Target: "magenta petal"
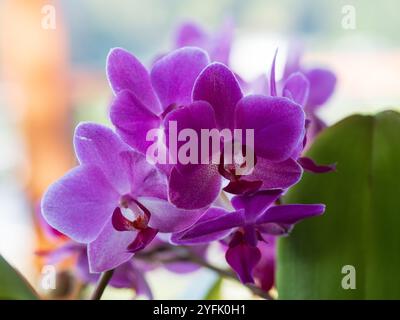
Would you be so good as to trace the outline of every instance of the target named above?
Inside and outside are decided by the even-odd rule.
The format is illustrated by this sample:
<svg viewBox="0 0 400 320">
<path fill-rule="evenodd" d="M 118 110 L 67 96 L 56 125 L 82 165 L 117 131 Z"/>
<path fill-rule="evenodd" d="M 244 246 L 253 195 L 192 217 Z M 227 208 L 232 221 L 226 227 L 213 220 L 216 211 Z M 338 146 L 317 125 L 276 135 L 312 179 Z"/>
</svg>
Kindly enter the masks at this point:
<svg viewBox="0 0 400 320">
<path fill-rule="evenodd" d="M 278 162 L 288 159 L 303 138 L 304 127 L 305 123 L 305 116 L 301 107 L 288 99 L 279 97 L 269 97 L 261 95 L 249 95 L 240 100 L 236 108 L 236 127 L 242 129 L 254 129 L 255 152 L 257 156 L 263 157 L 269 160 Z"/>
<path fill-rule="evenodd" d="M 71 170 L 63 177 L 49 187 L 42 200 L 42 212 L 45 219 L 51 226 L 78 242 L 87 243 L 96 239 L 100 232 L 111 216 L 115 208 L 118 203 L 119 195 L 108 182 L 99 168 L 88 165 L 82 165 Z"/>
<path fill-rule="evenodd" d="M 227 19 L 219 30 L 212 34 L 208 34 L 197 24 L 190 22 L 185 23 L 180 26 L 176 34 L 175 43 L 176 47 L 193 46 L 201 48 L 208 52 L 212 61 L 221 62 L 228 65 L 234 29 L 233 23 L 231 19 Z"/>
<path fill-rule="evenodd" d="M 134 253 L 143 249 L 149 244 L 151 243 L 151 242 L 157 234 L 158 230 L 151 228 L 148 227 L 138 232 L 138 233 L 134 241 L 128 246 L 127 250 L 132 253 Z"/>
<path fill-rule="evenodd" d="M 88 255 L 90 270 L 90 272 L 102 272 L 113 269 L 117 267 L 131 258 L 134 255 L 126 249 L 135 238 L 138 232 L 134 231 L 130 231 L 122 232 L 118 231 L 114 228 L 110 219 L 105 226 L 96 240 L 88 244 Z"/>
<path fill-rule="evenodd" d="M 171 241 L 176 244 L 186 245 L 201 244 L 209 243 L 209 242 L 221 239 L 227 236 L 231 233 L 231 228 L 225 224 L 225 227 L 220 228 L 218 227 L 221 231 L 216 231 L 212 233 L 207 230 L 204 235 L 199 234 L 196 236 L 191 236 L 186 232 L 190 232 L 200 226 L 200 229 L 204 229 L 202 226 L 213 222 L 220 219 L 222 220 L 222 226 L 224 222 L 225 215 L 230 214 L 226 210 L 216 207 L 212 207 L 207 210 L 193 226 L 186 230 L 176 233 L 171 236 Z M 243 215 L 236 213 L 232 213 L 234 214 L 228 223 L 229 225 L 236 224 L 237 220 L 243 219 Z"/>
<path fill-rule="evenodd" d="M 266 159 L 261 157 L 257 157 L 257 162 L 252 173 L 249 175 L 241 177 L 243 180 L 250 181 L 261 181 L 262 183 L 260 189 L 285 189 L 297 183 L 301 178 L 303 172 L 302 168 L 296 161 L 291 158 L 281 162 L 271 162 Z"/>
<path fill-rule="evenodd" d="M 208 239 L 215 238 L 217 236 L 226 234 L 226 231 L 245 224 L 245 216 L 243 210 L 231 213 L 219 208 L 210 208 L 206 213 L 207 215 L 193 226 L 184 232 L 181 238 L 183 240 L 191 240 L 199 238 L 205 238 L 205 236 L 209 236 Z"/>
<path fill-rule="evenodd" d="M 330 97 L 333 93 L 336 85 L 336 77 L 331 71 L 324 69 L 312 69 L 306 72 L 306 76 L 310 83 L 310 91 L 307 103 L 307 107 L 312 110 L 321 105 L 325 103 Z"/>
<path fill-rule="evenodd" d="M 288 79 L 285 81 L 282 94 L 283 96 L 293 100 L 295 102 L 304 107 L 309 95 L 310 84 L 307 78 L 300 72 L 297 72 L 290 75 Z"/>
<path fill-rule="evenodd" d="M 186 47 L 174 51 L 158 60 L 154 65 L 151 71 L 151 80 L 163 107 L 165 109 L 172 104 L 181 105 L 188 105 L 191 101 L 191 95 L 194 83 L 201 71 L 206 67 L 209 62 L 208 56 L 206 52 L 198 48 L 192 47 Z"/>
<path fill-rule="evenodd" d="M 132 91 L 148 109 L 155 113 L 161 111 L 160 105 L 152 87 L 149 74 L 145 67 L 140 62 L 137 58 L 127 51 L 121 48 L 115 48 L 110 51 L 107 60 L 107 74 L 110 84 L 113 89 L 115 94 L 125 89 Z"/>
<path fill-rule="evenodd" d="M 121 90 L 116 96 L 111 104 L 110 117 L 112 122 L 117 129 L 117 131 L 123 140 L 135 149 L 144 154 L 146 153 L 147 149 L 152 143 L 152 141 L 146 141 L 146 134 L 152 129 L 159 128 L 161 120 L 155 114 L 148 110 L 132 92 L 128 90 Z"/>
<path fill-rule="evenodd" d="M 246 221 L 250 222 L 254 222 L 255 218 L 262 213 L 282 195 L 283 191 L 281 190 L 269 190 L 267 191 L 260 191 L 252 195 L 236 196 L 231 200 L 232 204 L 236 210 L 244 210 L 246 214 Z"/>
<path fill-rule="evenodd" d="M 235 246 L 229 247 L 226 253 L 225 258 L 228 263 L 237 274 L 239 278 L 242 283 L 254 283 L 253 272 L 255 267 L 260 260 L 261 254 L 258 248 L 253 246 L 248 245 L 242 242 Z"/>
<path fill-rule="evenodd" d="M 336 170 L 336 166 L 335 164 L 325 165 L 318 165 L 313 159 L 306 157 L 302 157 L 297 160 L 300 165 L 304 168 L 304 170 L 314 173 L 324 173 L 331 172 Z"/>
<path fill-rule="evenodd" d="M 201 217 L 204 212 L 203 210 L 188 210 L 180 209 L 176 207 L 167 201 L 155 198 L 145 197 L 141 197 L 137 199 L 152 214 L 149 221 L 149 227 L 159 230 L 160 232 L 167 233 L 178 232 L 184 230 L 192 225 Z"/>
<path fill-rule="evenodd" d="M 230 19 L 226 19 L 222 26 L 215 35 L 210 41 L 210 48 L 206 51 L 208 51 L 212 60 L 218 62 L 224 63 L 225 65 L 229 65 L 229 60 L 234 33 L 234 22 Z"/>
<path fill-rule="evenodd" d="M 74 143 L 75 151 L 80 163 L 96 166 L 100 169 L 113 187 L 121 194 L 129 192 L 129 182 L 121 168 L 121 163 L 119 155 L 122 151 L 129 150 L 129 146 L 124 143 L 110 128 L 94 123 L 81 123 L 76 127 L 74 138 Z"/>
<path fill-rule="evenodd" d="M 188 46 L 194 46 L 204 48 L 205 43 L 207 40 L 207 35 L 205 31 L 198 25 L 192 22 L 187 22 L 182 24 L 181 24 L 177 31 L 175 40 L 175 44 L 177 48 Z"/>
<path fill-rule="evenodd" d="M 121 153 L 120 152 L 121 165 L 120 170 L 123 172 L 130 183 L 130 190 L 129 194 L 134 197 L 144 196 L 154 197 L 162 199 L 167 199 L 167 177 L 159 171 L 156 166 L 147 161 L 146 157 L 134 151 L 126 151 Z"/>
<path fill-rule="evenodd" d="M 175 141 L 177 138 L 177 134 L 181 133 L 185 129 L 191 129 L 195 131 L 197 135 L 197 142 L 195 145 L 197 148 L 197 157 L 193 157 L 196 163 L 200 164 L 202 161 L 201 157 L 202 153 L 201 146 L 202 146 L 201 137 L 201 130 L 210 130 L 216 127 L 215 114 L 210 104 L 204 101 L 195 101 L 189 105 L 170 112 L 166 117 L 164 123 L 167 146 L 172 154 L 172 147 L 170 144 L 170 135 Z M 176 146 L 176 154 L 181 146 L 187 143 L 188 139 L 184 141 L 177 141 Z M 211 153 L 209 150 L 209 159 L 204 159 L 206 163 L 210 163 L 211 157 Z M 175 121 L 176 130 L 171 131 L 170 128 Z M 210 140 L 209 144 L 211 149 L 212 144 Z M 179 162 L 176 158 L 175 163 Z M 219 161 L 219 154 L 217 158 Z"/>
<path fill-rule="evenodd" d="M 169 198 L 171 202 L 179 208 L 190 209 L 197 209 L 205 207 L 211 204 L 219 195 L 221 188 L 221 177 L 218 171 L 217 165 L 191 165 L 181 166 L 180 168 L 174 167 L 171 172 L 169 179 Z"/>
<path fill-rule="evenodd" d="M 275 282 L 275 272 L 276 264 L 275 253 L 276 247 L 274 237 L 268 237 L 268 243 L 262 242 L 264 241 L 259 241 L 257 246 L 261 253 L 261 258 L 260 260 L 254 269 L 253 274 L 257 284 L 259 286 L 265 291 L 268 292 L 273 286 Z"/>
<path fill-rule="evenodd" d="M 294 224 L 298 222 L 303 219 L 323 214 L 325 210 L 325 205 L 321 204 L 289 204 L 287 205 L 280 205 L 269 208 L 266 212 L 258 217 L 256 222 L 257 224 L 272 223 L 276 223 L 288 225 Z"/>
<path fill-rule="evenodd" d="M 214 109 L 217 123 L 219 129 L 230 128 L 228 129 L 233 129 L 234 125 L 234 112 L 236 104 L 242 97 L 242 93 L 235 75 L 224 65 L 220 63 L 213 63 L 206 67 L 202 72 L 196 81 L 193 91 L 193 100 L 203 100 L 209 102 Z"/>
</svg>

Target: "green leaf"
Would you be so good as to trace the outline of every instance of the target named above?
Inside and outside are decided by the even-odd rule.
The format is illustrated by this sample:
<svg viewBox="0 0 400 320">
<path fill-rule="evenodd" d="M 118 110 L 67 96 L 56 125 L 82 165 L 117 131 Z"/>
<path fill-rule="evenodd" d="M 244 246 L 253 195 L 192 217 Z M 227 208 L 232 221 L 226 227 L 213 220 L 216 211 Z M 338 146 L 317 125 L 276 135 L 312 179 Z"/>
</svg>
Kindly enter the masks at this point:
<svg viewBox="0 0 400 320">
<path fill-rule="evenodd" d="M 223 280 L 221 277 L 217 279 L 208 292 L 205 297 L 205 300 L 220 300 L 221 298 L 221 289 Z"/>
<path fill-rule="evenodd" d="M 10 266 L 6 260 L 0 255 L 0 300 L 21 300 L 38 299 L 38 298 L 34 291 L 28 283 L 22 276 L 20 273 Z"/>
<path fill-rule="evenodd" d="M 291 190 L 283 200 L 287 203 L 326 203 L 327 209 L 323 216 L 304 221 L 295 227 L 291 235 L 279 241 L 277 282 L 279 297 L 283 299 L 400 299 L 400 209 L 400 113 L 387 111 L 374 116 L 352 116 L 325 130 L 314 143 L 308 155 L 320 163 L 330 163 L 337 162 L 337 172 L 326 174 L 313 174 L 305 173 L 302 181 Z M 342 274 L 342 268 L 347 265 L 355 266 L 355 289 L 343 289 L 342 280 L 348 273 Z"/>
</svg>

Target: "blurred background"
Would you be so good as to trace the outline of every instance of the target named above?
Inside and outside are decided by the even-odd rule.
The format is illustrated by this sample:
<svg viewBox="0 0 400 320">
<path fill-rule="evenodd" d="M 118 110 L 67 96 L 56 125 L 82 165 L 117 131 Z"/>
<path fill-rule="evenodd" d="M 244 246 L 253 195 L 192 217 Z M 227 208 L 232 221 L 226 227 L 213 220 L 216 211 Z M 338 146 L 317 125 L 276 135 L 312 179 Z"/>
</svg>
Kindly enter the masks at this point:
<svg viewBox="0 0 400 320">
<path fill-rule="evenodd" d="M 111 47 L 124 47 L 148 64 L 158 55 L 173 48 L 175 29 L 184 21 L 195 21 L 211 32 L 218 30 L 226 19 L 231 19 L 236 26 L 230 64 L 234 70 L 246 80 L 252 80 L 260 74 L 268 72 L 274 50 L 279 46 L 278 75 L 282 68 L 289 43 L 298 42 L 304 47 L 304 65 L 329 67 L 337 74 L 338 82 L 335 95 L 321 111 L 320 117 L 331 124 L 352 113 L 370 113 L 389 108 L 400 110 L 400 21 L 398 17 L 400 6 L 398 0 L 383 0 L 376 2 L 341 0 L 320 1 L 316 0 L 218 0 L 150 0 L 146 1 L 108 0 L 0 0 L 0 253 L 23 273 L 37 288 L 42 264 L 35 255 L 35 249 L 55 246 L 45 238 L 38 227 L 36 216 L 41 196 L 47 186 L 75 164 L 71 144 L 74 125 L 80 121 L 95 121 L 108 124 L 107 110 L 111 95 L 105 74 L 106 57 Z M 156 298 L 201 298 L 216 278 L 210 272 L 202 271 L 182 277 L 160 269 L 148 274 Z M 249 292 L 229 281 L 224 287 L 227 298 L 251 298 Z M 177 284 L 171 288 L 171 281 Z"/>
</svg>

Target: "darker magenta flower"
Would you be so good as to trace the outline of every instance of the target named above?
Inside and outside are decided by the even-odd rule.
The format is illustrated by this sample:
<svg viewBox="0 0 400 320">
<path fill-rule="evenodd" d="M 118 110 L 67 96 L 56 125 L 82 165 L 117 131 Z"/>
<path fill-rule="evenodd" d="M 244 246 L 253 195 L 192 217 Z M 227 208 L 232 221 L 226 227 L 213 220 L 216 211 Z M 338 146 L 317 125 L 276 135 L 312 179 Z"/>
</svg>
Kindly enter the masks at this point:
<svg viewBox="0 0 400 320">
<path fill-rule="evenodd" d="M 200 137 L 202 129 L 254 130 L 254 149 L 256 164 L 254 170 L 244 175 L 234 174 L 231 166 L 226 166 L 222 160 L 219 164 L 180 164 L 163 166 L 163 171 L 168 173 L 169 199 L 177 207 L 191 210 L 209 206 L 219 195 L 222 185 L 222 178 L 229 179 L 229 184 L 224 190 L 236 194 L 264 189 L 288 188 L 300 179 L 302 172 L 301 167 L 291 156 L 304 138 L 305 116 L 301 106 L 287 98 L 258 95 L 244 96 L 235 75 L 222 63 L 209 63 L 207 55 L 201 49 L 188 47 L 176 50 L 158 60 L 149 73 L 135 57 L 121 49 L 115 49 L 110 53 L 107 66 L 109 80 L 116 94 L 111 109 L 111 119 L 121 137 L 134 148 L 144 154 L 154 142 L 146 140 L 148 132 L 154 129 L 164 130 L 167 145 L 169 140 L 169 122 L 176 122 L 178 132 L 187 129 L 193 129 Z"/>
<path fill-rule="evenodd" d="M 304 140 L 305 115 L 300 105 L 284 97 L 270 97 L 262 95 L 252 95 L 244 96 L 235 75 L 224 65 L 220 63 L 212 63 L 203 70 L 195 82 L 193 90 L 193 105 L 175 110 L 167 115 L 164 126 L 168 128 L 167 123 L 174 120 L 177 124 L 178 131 L 187 128 L 194 129 L 200 136 L 202 128 L 234 131 L 239 128 L 243 132 L 251 129 L 254 133 L 254 147 L 255 165 L 253 169 L 243 174 L 237 174 L 236 168 L 230 164 L 226 164 L 222 157 L 219 164 L 175 166 L 172 170 L 169 179 L 169 196 L 171 201 L 179 207 L 190 209 L 208 205 L 214 201 L 219 194 L 223 177 L 230 181 L 224 190 L 234 194 L 253 192 L 260 189 L 286 189 L 300 180 L 302 172 L 300 165 L 291 157 L 297 147 Z M 243 138 L 244 146 L 247 140 Z M 170 134 L 167 129 L 166 136 Z"/>
<path fill-rule="evenodd" d="M 321 130 L 323 130 L 327 125 L 321 120 L 317 114 L 317 111 L 330 99 L 334 92 L 336 86 L 337 78 L 333 72 L 324 68 L 305 68 L 301 63 L 302 50 L 300 49 L 298 45 L 291 45 L 284 70 L 283 81 L 287 81 L 293 74 L 299 73 L 303 74 L 308 83 L 309 90 L 306 98 L 304 102 L 304 107 L 307 117 L 310 121 L 310 125 L 308 129 L 308 136 L 311 141 Z"/>
<path fill-rule="evenodd" d="M 254 283 L 253 274 L 254 269 L 261 259 L 261 253 L 258 247 L 259 241 L 268 241 L 268 236 L 277 236 L 286 235 L 293 228 L 294 224 L 304 219 L 322 214 L 325 210 L 325 206 L 321 204 L 298 204 L 274 205 L 275 201 L 282 195 L 282 190 L 275 190 L 273 191 L 261 191 L 251 195 L 247 195 L 235 196 L 231 201 L 235 211 L 230 212 L 217 208 L 210 209 L 192 226 L 187 230 L 174 234 L 171 240 L 176 243 L 193 245 L 223 239 L 230 235 L 229 247 L 226 253 L 226 259 L 229 264 L 237 273 L 242 282 Z"/>
<path fill-rule="evenodd" d="M 276 237 L 272 236 L 265 236 L 262 238 L 266 241 L 258 241 L 257 247 L 260 251 L 261 255 L 260 259 L 254 268 L 252 274 L 257 285 L 266 292 L 271 290 L 275 284 L 276 260 Z"/>
<path fill-rule="evenodd" d="M 283 96 L 297 103 L 302 106 L 306 113 L 307 118 L 305 124 L 304 133 L 304 139 L 298 145 L 291 156 L 294 159 L 307 171 L 315 173 L 324 173 L 334 171 L 336 168 L 335 164 L 325 165 L 316 164 L 312 158 L 302 156 L 307 144 L 311 138 L 312 141 L 315 136 L 322 128 L 322 127 L 316 132 L 317 125 L 321 122 L 313 112 L 307 111 L 309 107 L 310 103 L 309 95 L 311 91 L 311 83 L 309 77 L 299 71 L 291 73 L 285 77 L 278 83 L 276 83 L 275 76 L 275 66 L 278 50 L 277 50 L 274 57 L 271 68 L 270 81 L 270 87 L 269 91 L 271 96 Z M 321 79 L 322 84 L 330 81 Z M 326 71 L 326 75 L 322 77 L 327 77 L 330 72 Z"/>
<path fill-rule="evenodd" d="M 202 211 L 191 211 L 179 209 L 168 202 L 166 178 L 152 165 L 147 162 L 144 156 L 133 150 L 126 144 L 109 128 L 97 124 L 85 123 L 79 125 L 75 132 L 74 142 L 75 150 L 80 165 L 69 172 L 59 180 L 49 187 L 42 201 L 42 213 L 47 222 L 53 227 L 77 242 L 88 244 L 88 252 L 89 264 L 91 272 L 100 272 L 114 268 L 120 265 L 131 258 L 135 252 L 145 247 L 155 236 L 159 232 L 167 233 L 180 231 L 192 225 L 201 215 Z"/>
<path fill-rule="evenodd" d="M 138 151 L 145 154 L 152 142 L 145 139 L 147 134 L 152 129 L 161 128 L 165 115 L 179 106 L 190 104 L 193 85 L 200 72 L 209 64 L 209 58 L 206 52 L 198 48 L 186 47 L 174 51 L 157 60 L 149 72 L 135 56 L 120 48 L 115 48 L 109 53 L 107 63 L 107 75 L 115 96 L 111 106 L 110 115 L 111 120 L 122 139 Z"/>
</svg>

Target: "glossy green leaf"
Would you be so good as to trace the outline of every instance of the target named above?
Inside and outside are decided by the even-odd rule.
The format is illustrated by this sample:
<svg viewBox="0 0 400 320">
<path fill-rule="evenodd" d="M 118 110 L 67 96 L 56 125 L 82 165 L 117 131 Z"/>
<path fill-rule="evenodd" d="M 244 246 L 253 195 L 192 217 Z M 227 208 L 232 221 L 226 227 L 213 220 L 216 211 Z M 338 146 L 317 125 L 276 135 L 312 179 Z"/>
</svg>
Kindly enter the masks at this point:
<svg viewBox="0 0 400 320">
<path fill-rule="evenodd" d="M 37 299 L 37 297 L 33 290 L 26 280 L 22 276 L 22 275 L 9 265 L 7 261 L 0 255 L 0 299 L 3 300 L 5 299 L 10 300 L 20 300 Z"/>
<path fill-rule="evenodd" d="M 337 163 L 337 172 L 326 174 L 305 174 L 302 181 L 291 190 L 283 200 L 287 203 L 326 203 L 327 209 L 323 216 L 304 221 L 297 225 L 289 237 L 281 239 L 279 243 L 277 284 L 280 299 L 400 299 L 400 155 L 400 113 L 387 111 L 374 116 L 352 116 L 325 130 L 314 143 L 308 155 L 320 163 Z M 344 289 L 341 283 L 351 284 L 345 265 L 353 266 L 355 270 L 355 289 Z"/>
</svg>

